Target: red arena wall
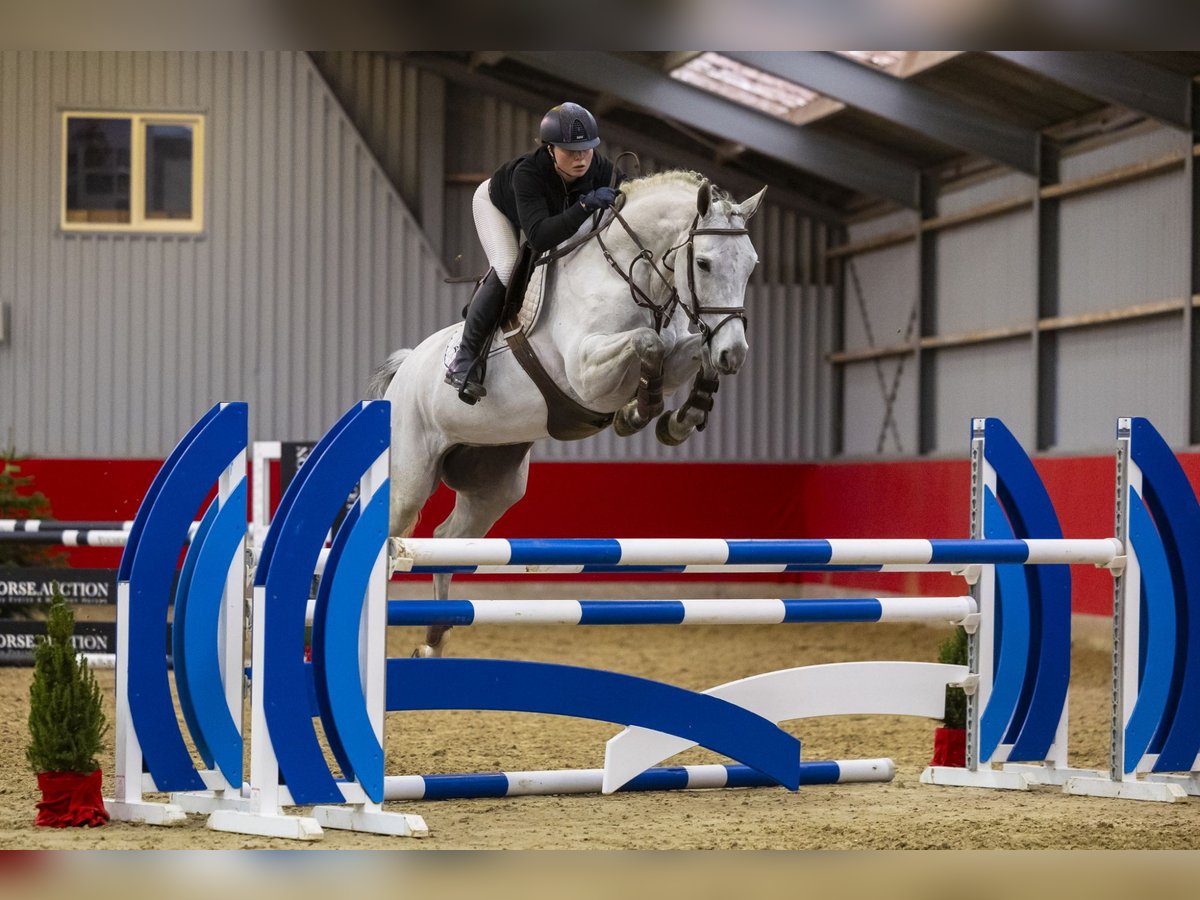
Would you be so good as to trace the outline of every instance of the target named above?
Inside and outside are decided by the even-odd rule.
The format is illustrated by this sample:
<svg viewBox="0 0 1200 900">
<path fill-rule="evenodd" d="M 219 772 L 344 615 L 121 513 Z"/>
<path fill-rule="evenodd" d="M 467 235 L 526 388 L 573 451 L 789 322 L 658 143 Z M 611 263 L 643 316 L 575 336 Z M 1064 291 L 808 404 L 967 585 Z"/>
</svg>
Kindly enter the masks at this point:
<svg viewBox="0 0 1200 900">
<path fill-rule="evenodd" d="M 526 498 L 496 524 L 494 537 L 707 537 L 736 538 L 965 537 L 969 530 L 969 467 L 965 460 L 821 464 L 639 463 L 534 463 Z M 22 470 L 49 499 L 55 518 L 116 520 L 131 519 L 160 464 L 159 460 L 32 459 L 21 462 Z M 1056 506 L 1066 537 L 1095 537 L 1113 533 L 1113 457 L 1042 458 L 1035 462 Z M 946 575 L 914 573 L 751 576 L 760 581 L 796 580 L 902 593 L 953 593 L 961 588 L 960 580 Z M 1073 572 L 1073 608 L 1078 613 L 1111 614 L 1111 578 L 1105 571 L 1076 566 Z M 426 537 L 448 512 L 454 496 L 443 486 L 427 504 L 415 534 Z M 69 551 L 71 564 L 78 566 L 116 566 L 120 550 L 79 548 Z M 1200 454 L 1183 454 L 1180 459 L 1194 486 L 1200 483 Z M 570 580 L 583 576 L 545 576 Z M 714 576 L 689 576 L 710 581 Z"/>
</svg>

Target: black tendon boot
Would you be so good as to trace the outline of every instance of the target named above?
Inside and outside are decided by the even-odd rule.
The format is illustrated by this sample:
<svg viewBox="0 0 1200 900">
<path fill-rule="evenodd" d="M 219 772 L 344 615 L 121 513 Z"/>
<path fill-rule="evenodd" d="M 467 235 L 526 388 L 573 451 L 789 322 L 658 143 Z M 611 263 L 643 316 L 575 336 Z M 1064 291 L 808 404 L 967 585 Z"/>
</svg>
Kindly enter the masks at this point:
<svg viewBox="0 0 1200 900">
<path fill-rule="evenodd" d="M 487 394 L 482 382 L 486 356 L 492 335 L 497 326 L 504 307 L 506 288 L 493 269 L 489 271 L 477 289 L 469 305 L 459 346 L 455 358 L 448 368 L 445 381 L 458 390 L 460 399 L 469 404 L 474 404 Z"/>
</svg>

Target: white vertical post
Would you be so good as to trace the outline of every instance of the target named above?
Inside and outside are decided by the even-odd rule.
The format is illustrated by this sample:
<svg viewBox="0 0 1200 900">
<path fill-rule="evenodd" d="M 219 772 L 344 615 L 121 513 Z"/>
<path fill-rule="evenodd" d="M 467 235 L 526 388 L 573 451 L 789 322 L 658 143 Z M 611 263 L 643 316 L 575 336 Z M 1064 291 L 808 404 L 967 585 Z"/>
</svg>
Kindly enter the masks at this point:
<svg viewBox="0 0 1200 900">
<path fill-rule="evenodd" d="M 980 759 L 980 718 L 992 693 L 994 670 L 994 647 L 996 608 L 996 570 L 994 564 L 982 567 L 980 577 L 973 591 L 979 611 L 979 625 L 969 638 L 971 672 L 978 678 L 975 694 L 968 697 L 968 734 L 967 765 L 968 769 L 991 768 L 991 759 Z M 972 477 L 972 505 L 971 538 L 977 540 L 985 538 L 986 510 L 984 502 L 985 492 L 990 490 L 993 496 L 997 496 L 997 475 L 985 456 L 984 419 L 975 419 L 973 423 L 973 435 L 971 451 Z"/>
<path fill-rule="evenodd" d="M 1140 666 L 1141 596 L 1140 562 L 1130 539 L 1130 504 L 1132 491 L 1142 496 L 1143 478 L 1140 468 L 1132 460 L 1132 423 L 1130 418 L 1119 418 L 1117 424 L 1117 477 L 1115 511 L 1115 532 L 1124 549 L 1125 563 L 1123 568 L 1114 569 L 1113 632 L 1113 660 L 1109 772 L 1072 777 L 1066 781 L 1064 791 L 1072 794 L 1167 802 L 1176 802 L 1187 798 L 1187 792 L 1181 783 L 1140 780 L 1136 772 L 1148 770 L 1151 761 L 1145 760 L 1129 774 L 1124 771 L 1124 742 L 1125 730 L 1137 699 Z"/>
<path fill-rule="evenodd" d="M 323 837 L 322 829 L 314 818 L 286 815 L 282 807 L 290 803 L 290 796 L 280 784 L 278 761 L 274 751 L 265 714 L 264 670 L 265 636 L 270 625 L 267 613 L 265 587 L 256 585 L 253 590 L 251 676 L 251 752 L 248 802 L 238 808 L 223 808 L 212 811 L 206 824 L 212 830 L 303 840 L 315 840 Z"/>
<path fill-rule="evenodd" d="M 1002 746 L 987 760 L 980 759 L 980 717 L 992 693 L 993 681 L 995 622 L 995 564 L 981 566 L 980 575 L 971 590 L 979 611 L 975 627 L 968 635 L 968 668 L 975 688 L 967 694 L 966 767 L 928 766 L 920 777 L 921 783 L 951 786 L 1028 790 L 1032 780 L 1022 773 L 995 768 L 992 763 L 1002 761 L 1006 749 Z M 986 418 L 974 418 L 972 423 L 971 460 L 970 537 L 975 540 L 985 538 L 985 487 L 997 496 L 997 475 L 985 456 Z"/>
<path fill-rule="evenodd" d="M 239 734 L 245 734 L 243 717 L 245 593 L 245 535 L 239 541 L 227 573 L 218 623 L 219 654 L 226 701 L 232 718 Z M 219 486 L 219 503 L 222 508 L 228 503 L 235 490 L 246 478 L 246 451 L 242 450 L 220 477 Z M 228 786 L 240 794 L 241 783 Z"/>
<path fill-rule="evenodd" d="M 114 797 L 105 800 L 106 808 L 113 820 L 142 822 L 147 824 L 168 825 L 183 822 L 186 818 L 185 812 L 178 805 L 144 801 L 143 796 L 144 789 L 153 787 L 148 776 L 143 776 L 143 755 L 132 719 L 128 696 L 128 672 L 131 647 L 129 636 L 129 620 L 131 599 L 129 582 L 121 581 L 117 584 L 115 681 L 116 701 Z"/>
<path fill-rule="evenodd" d="M 115 680 L 116 702 L 115 771 L 115 800 L 136 802 L 141 800 L 142 753 L 132 722 L 128 697 L 129 631 L 130 588 L 127 581 L 121 581 L 117 583 Z"/>
<path fill-rule="evenodd" d="M 269 527 L 270 515 L 270 461 L 280 459 L 281 455 L 281 441 L 257 441 L 253 443 L 252 498 L 252 544 L 255 549 L 260 549 L 262 545 Z"/>
<path fill-rule="evenodd" d="M 383 729 L 386 704 L 386 642 L 387 620 L 387 541 L 385 540 L 374 562 L 365 600 L 360 628 L 360 670 L 368 714 L 376 737 L 382 747 L 384 738 Z M 361 482 L 359 502 L 363 511 L 377 490 L 386 489 L 390 453 L 386 451 L 377 458 Z"/>
<path fill-rule="evenodd" d="M 1119 463 L 1124 469 L 1124 478 L 1119 480 L 1120 495 L 1117 507 L 1117 536 L 1125 545 L 1126 565 L 1117 577 L 1114 592 L 1114 674 L 1113 679 L 1114 693 L 1110 761 L 1110 776 L 1114 781 L 1135 780 L 1136 773 L 1124 774 L 1124 734 L 1137 698 L 1141 648 L 1141 581 L 1140 562 L 1130 540 L 1130 501 L 1133 491 L 1142 496 L 1143 480 L 1141 471 L 1131 456 L 1130 420 L 1120 419 L 1118 425 L 1120 456 Z M 1149 770 L 1147 762 L 1140 766 L 1142 771 Z"/>
</svg>

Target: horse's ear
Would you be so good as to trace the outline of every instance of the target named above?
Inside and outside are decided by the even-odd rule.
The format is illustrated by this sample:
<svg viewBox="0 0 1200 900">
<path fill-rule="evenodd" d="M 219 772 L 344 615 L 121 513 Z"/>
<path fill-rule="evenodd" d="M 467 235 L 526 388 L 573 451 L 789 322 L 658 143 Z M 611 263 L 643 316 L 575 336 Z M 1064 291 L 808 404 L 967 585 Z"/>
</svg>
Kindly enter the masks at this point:
<svg viewBox="0 0 1200 900">
<path fill-rule="evenodd" d="M 712 185 L 706 178 L 701 184 L 698 190 L 697 199 L 697 205 L 698 213 L 701 219 L 705 217 L 710 209 L 712 197 Z"/>
<path fill-rule="evenodd" d="M 747 222 L 757 211 L 762 202 L 767 187 L 765 185 L 760 191 L 748 199 L 733 207 L 732 211 L 734 215 L 740 215 Z"/>
</svg>

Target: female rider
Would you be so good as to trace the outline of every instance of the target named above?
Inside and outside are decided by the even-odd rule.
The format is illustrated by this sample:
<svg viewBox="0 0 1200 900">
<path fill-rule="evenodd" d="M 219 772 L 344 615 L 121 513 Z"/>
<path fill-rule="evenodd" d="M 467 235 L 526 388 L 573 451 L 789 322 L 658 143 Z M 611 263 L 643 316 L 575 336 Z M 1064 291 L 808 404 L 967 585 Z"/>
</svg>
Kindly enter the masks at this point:
<svg viewBox="0 0 1200 900">
<path fill-rule="evenodd" d="M 482 382 L 482 359 L 502 312 L 507 286 L 518 257 L 518 232 L 522 232 L 536 254 L 550 250 L 574 235 L 592 212 L 610 207 L 617 193 L 610 185 L 613 162 L 593 151 L 600 142 L 596 122 L 589 110 L 568 101 L 549 110 L 541 120 L 539 148 L 503 164 L 475 192 L 472 209 L 479 237 L 491 268 L 478 287 L 470 303 L 456 357 L 447 369 L 446 382 L 455 388 L 464 402 L 472 405 L 487 394 Z"/>
</svg>

